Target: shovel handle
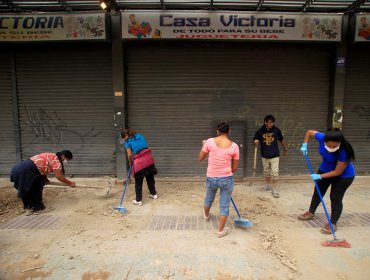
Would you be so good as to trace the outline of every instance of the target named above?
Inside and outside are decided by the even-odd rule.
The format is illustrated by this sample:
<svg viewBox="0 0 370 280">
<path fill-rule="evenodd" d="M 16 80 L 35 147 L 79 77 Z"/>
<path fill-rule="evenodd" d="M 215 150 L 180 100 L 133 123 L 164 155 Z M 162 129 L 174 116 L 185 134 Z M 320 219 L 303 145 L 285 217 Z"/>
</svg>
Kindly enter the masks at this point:
<svg viewBox="0 0 370 280">
<path fill-rule="evenodd" d="M 257 154 L 257 145 L 255 145 L 254 154 L 254 158 L 253 169 L 256 170 L 256 166 Z"/>
</svg>

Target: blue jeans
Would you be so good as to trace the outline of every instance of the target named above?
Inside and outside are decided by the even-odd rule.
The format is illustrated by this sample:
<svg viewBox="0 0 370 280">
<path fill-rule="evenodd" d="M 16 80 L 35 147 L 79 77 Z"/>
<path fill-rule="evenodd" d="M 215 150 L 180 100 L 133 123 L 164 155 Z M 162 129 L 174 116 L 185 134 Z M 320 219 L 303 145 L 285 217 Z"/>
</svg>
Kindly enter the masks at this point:
<svg viewBox="0 0 370 280">
<path fill-rule="evenodd" d="M 234 179 L 232 175 L 227 177 L 207 177 L 206 184 L 206 194 L 204 204 L 204 206 L 210 208 L 213 203 L 218 189 L 220 189 L 220 216 L 229 216 L 229 207 L 231 199 L 232 192 L 234 187 Z"/>
</svg>

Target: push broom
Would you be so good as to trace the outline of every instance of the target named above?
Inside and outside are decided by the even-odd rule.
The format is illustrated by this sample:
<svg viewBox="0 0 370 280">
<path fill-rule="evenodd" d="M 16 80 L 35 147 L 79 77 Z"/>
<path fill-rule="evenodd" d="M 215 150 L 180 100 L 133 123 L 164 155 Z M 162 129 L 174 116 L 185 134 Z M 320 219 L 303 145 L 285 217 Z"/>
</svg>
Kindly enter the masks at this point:
<svg viewBox="0 0 370 280">
<path fill-rule="evenodd" d="M 114 207 L 114 209 L 119 211 L 119 212 L 124 214 L 125 213 L 129 211 L 124 207 L 123 208 L 122 204 L 124 197 L 127 186 L 130 180 L 130 176 L 133 165 L 133 160 L 132 163 L 129 169 L 126 180 L 124 184 L 124 189 L 122 193 L 122 197 L 121 198 L 120 203 L 119 205 Z"/>
<path fill-rule="evenodd" d="M 336 236 L 335 231 L 332 224 L 322 196 L 319 188 L 317 183 L 314 179 L 315 187 L 317 191 L 321 201 L 327 220 L 331 230 L 333 236 L 333 240 L 326 241 L 321 243 L 322 246 L 327 247 L 336 247 L 351 248 L 351 245 L 344 239 L 337 239 Z M 307 154 L 306 152 L 303 152 L 308 168 L 309 168 L 310 174 L 314 174 L 312 167 Z"/>
<path fill-rule="evenodd" d="M 238 216 L 234 221 L 235 225 L 236 226 L 244 228 L 251 228 L 253 226 L 252 222 L 246 219 L 241 217 L 240 213 L 232 197 L 231 196 L 231 201 L 235 209 Z"/>
</svg>

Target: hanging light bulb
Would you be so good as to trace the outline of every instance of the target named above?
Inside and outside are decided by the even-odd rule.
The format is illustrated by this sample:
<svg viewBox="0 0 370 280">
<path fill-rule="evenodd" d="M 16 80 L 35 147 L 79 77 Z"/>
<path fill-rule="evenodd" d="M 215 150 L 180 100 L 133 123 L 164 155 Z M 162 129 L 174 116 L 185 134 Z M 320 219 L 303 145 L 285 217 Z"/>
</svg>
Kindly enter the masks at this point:
<svg viewBox="0 0 370 280">
<path fill-rule="evenodd" d="M 106 5 L 105 1 L 101 1 L 100 5 L 103 10 L 105 10 L 107 7 L 107 3 Z"/>
</svg>

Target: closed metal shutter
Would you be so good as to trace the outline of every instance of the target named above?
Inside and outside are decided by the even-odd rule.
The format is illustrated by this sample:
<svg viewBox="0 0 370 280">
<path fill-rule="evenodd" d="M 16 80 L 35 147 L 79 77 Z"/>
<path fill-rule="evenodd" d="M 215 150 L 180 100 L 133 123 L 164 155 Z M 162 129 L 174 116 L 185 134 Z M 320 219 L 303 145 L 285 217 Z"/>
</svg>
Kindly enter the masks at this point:
<svg viewBox="0 0 370 280">
<path fill-rule="evenodd" d="M 353 46 L 348 53 L 348 59 L 347 72 L 345 86 L 345 93 L 343 119 L 343 132 L 348 140 L 352 145 L 355 151 L 356 161 L 354 162 L 357 174 L 368 175 L 370 174 L 370 148 L 369 144 L 370 136 L 370 85 L 369 81 L 370 75 L 370 67 L 369 46 Z"/>
<path fill-rule="evenodd" d="M 16 162 L 16 150 L 14 138 L 14 129 L 13 125 L 12 100 L 12 89 L 11 72 L 10 53 L 6 52 L 2 52 L 0 55 L 0 120 L 0 136 L 0 175 L 9 175 L 12 167 Z"/>
<path fill-rule="evenodd" d="M 288 158 L 281 157 L 280 171 L 282 175 L 293 175 L 307 173 L 305 162 L 299 150 L 307 129 L 326 130 L 329 87 L 330 50 L 323 46 L 312 46 L 294 45 L 284 46 L 276 44 L 266 45 L 184 45 L 136 45 L 128 47 L 126 55 L 128 63 L 127 71 L 128 75 L 128 124 L 144 135 L 152 148 L 160 176 L 205 176 L 206 163 L 198 163 L 198 155 L 202 145 L 202 140 L 215 135 L 215 121 L 222 120 L 237 124 L 237 136 L 231 132 L 231 138 L 238 138 L 246 154 L 246 162 L 241 163 L 244 169 L 239 175 L 248 176 L 252 175 L 254 148 L 252 142 L 255 131 L 263 124 L 264 115 L 273 114 L 276 118 L 276 125 L 282 129 L 290 148 Z M 318 166 L 319 158 L 317 154 L 315 141 L 310 142 L 310 154 L 314 167 Z M 240 122 L 244 122 L 245 134 L 244 141 L 240 136 Z M 258 158 L 257 173 L 261 174 L 262 166 Z"/>
<path fill-rule="evenodd" d="M 33 48 L 16 54 L 17 76 L 20 114 L 21 143 L 23 159 L 41 152 L 55 152 L 65 149 L 71 150 L 75 157 L 67 167 L 68 174 L 81 174 L 85 175 L 106 174 L 115 174 L 115 134 L 113 124 L 113 107 L 111 63 L 110 47 L 97 46 L 81 47 L 70 45 L 61 47 L 55 45 L 51 48 Z"/>
</svg>

